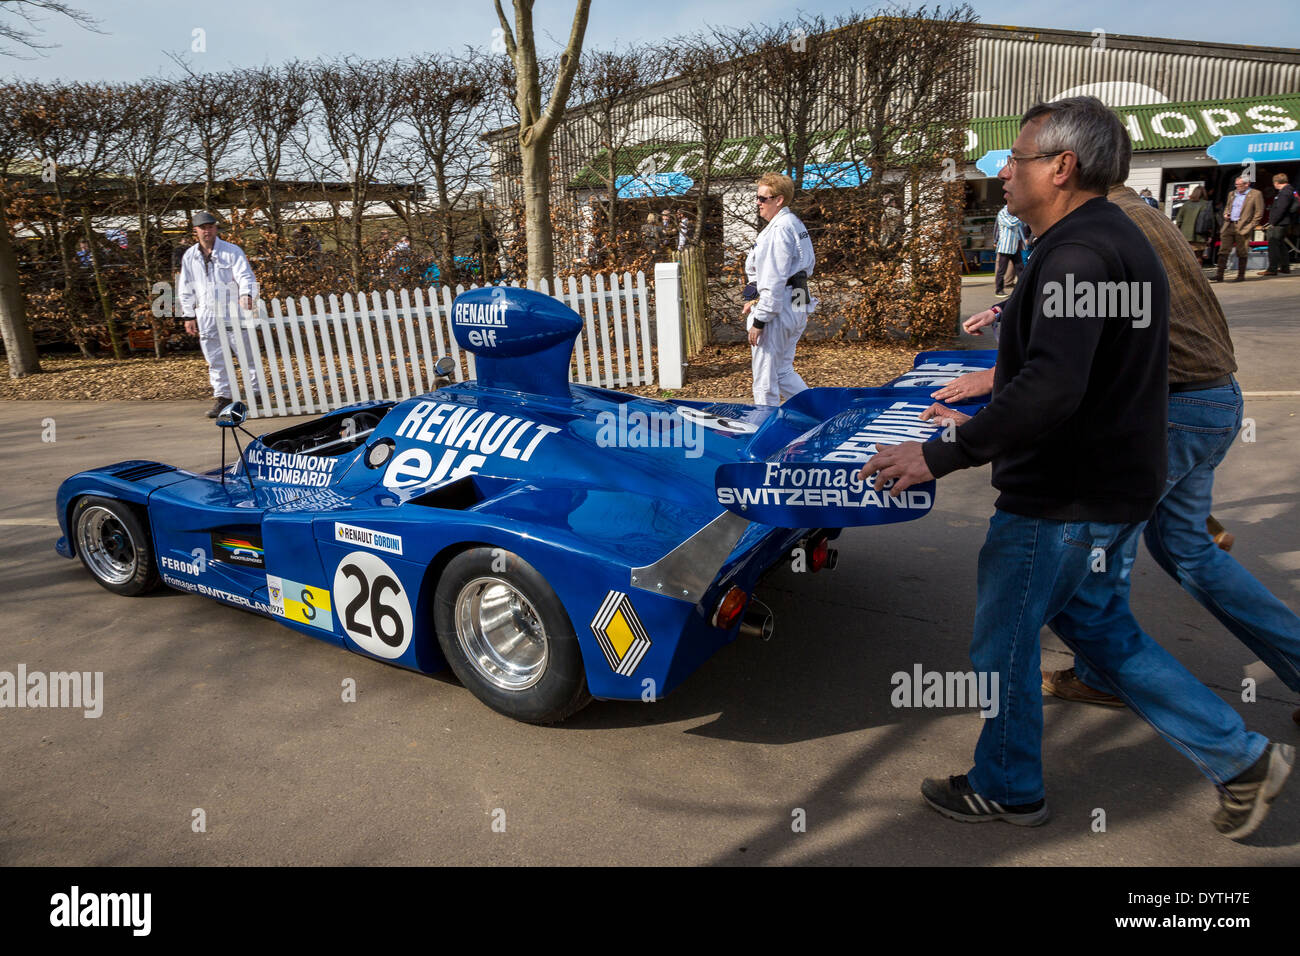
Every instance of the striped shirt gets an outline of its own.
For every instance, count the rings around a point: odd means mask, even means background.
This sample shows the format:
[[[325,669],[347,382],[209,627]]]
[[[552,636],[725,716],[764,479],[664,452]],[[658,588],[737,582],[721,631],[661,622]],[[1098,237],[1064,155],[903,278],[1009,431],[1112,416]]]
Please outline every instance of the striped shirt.
[[[1118,206],[1139,228],[1151,244],[1164,267],[1168,276],[1170,308],[1169,349],[1169,384],[1173,385],[1212,380],[1237,370],[1232,343],[1224,314],[1217,298],[1181,231],[1158,210],[1150,206],[1131,188],[1122,185],[1111,188],[1106,198]]]
[[[1017,217],[1009,213],[1008,207],[1004,206],[997,215],[997,247],[996,251],[1000,254],[1014,255],[1018,253],[1021,247],[1021,222]]]

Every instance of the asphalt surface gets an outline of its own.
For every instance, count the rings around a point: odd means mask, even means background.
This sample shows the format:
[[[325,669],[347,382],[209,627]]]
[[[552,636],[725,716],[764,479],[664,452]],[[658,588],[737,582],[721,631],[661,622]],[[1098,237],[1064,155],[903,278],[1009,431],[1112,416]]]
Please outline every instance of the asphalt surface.
[[[73,472],[127,458],[153,458],[195,470],[219,463],[219,437],[198,403],[65,403],[0,403],[5,497],[0,505],[0,576],[4,597],[0,671],[103,671],[103,715],[95,720],[69,710],[0,708],[0,864],[804,864],[1295,865],[1300,863],[1300,778],[1282,794],[1264,828],[1245,845],[1227,841],[1211,829],[1216,792],[1191,764],[1130,713],[1048,700],[1044,745],[1050,824],[1036,829],[952,823],[927,808],[918,793],[922,777],[966,772],[981,722],[973,710],[893,708],[894,672],[967,670],[976,558],[994,498],[986,468],[943,479],[934,512],[921,521],[844,533],[838,570],[813,575],[778,569],[758,593],[777,615],[776,636],[768,643],[742,640],[724,649],[670,696],[654,704],[597,702],[558,728],[531,727],[497,716],[450,678],[424,677],[347,653],[257,616],[170,589],[132,600],[106,593],[81,566],[54,553],[53,501],[59,481]],[[1219,471],[1215,513],[1237,536],[1233,554],[1292,607],[1300,607],[1300,395],[1247,399],[1258,441],[1238,444]],[[1249,727],[1274,739],[1300,743],[1290,715],[1300,701],[1142,553],[1135,575],[1134,611],[1150,632],[1242,713]],[[1300,279],[1272,279],[1217,287],[1231,321],[1246,391],[1300,392],[1294,357],[1300,328]],[[967,314],[994,302],[990,281],[974,279],[963,288]],[[1067,667],[1069,654],[1045,633],[1043,666]],[[1241,681],[1258,681],[1257,701],[1241,701]],[[357,702],[342,702],[342,684],[355,679]],[[41,441],[49,418],[57,440]]]

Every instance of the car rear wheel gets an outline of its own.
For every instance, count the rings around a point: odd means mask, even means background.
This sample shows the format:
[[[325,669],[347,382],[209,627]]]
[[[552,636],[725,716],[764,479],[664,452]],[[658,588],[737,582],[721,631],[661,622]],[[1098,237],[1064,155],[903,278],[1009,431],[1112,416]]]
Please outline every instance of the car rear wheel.
[[[77,552],[83,564],[104,588],[123,596],[136,596],[152,589],[160,582],[148,528],[133,507],[121,501],[95,496],[86,496],[78,500],[73,510],[71,524]]]
[[[440,578],[435,598],[435,625],[440,646],[456,676],[475,696],[500,713],[524,722],[553,723],[563,720],[590,702],[580,649],[569,618],[553,589],[531,565],[504,549],[478,547],[463,552],[451,560]]]

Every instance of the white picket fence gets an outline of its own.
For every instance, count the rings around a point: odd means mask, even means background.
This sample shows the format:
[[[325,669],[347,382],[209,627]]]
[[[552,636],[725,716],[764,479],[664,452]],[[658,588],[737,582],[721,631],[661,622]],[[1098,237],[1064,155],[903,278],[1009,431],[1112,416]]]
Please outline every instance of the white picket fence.
[[[247,403],[250,417],[323,413],[350,404],[372,400],[401,400],[433,390],[435,362],[444,355],[455,361],[454,381],[475,377],[474,357],[457,345],[450,324],[453,301],[466,287],[458,285],[454,291],[448,287],[280,299],[256,303],[255,317],[233,319],[218,324],[223,356],[235,398]],[[586,277],[542,281],[540,290],[569,306],[583,318],[584,328],[577,338],[569,372],[569,380],[611,388],[654,382],[650,306],[645,273]],[[673,357],[662,385],[680,388],[680,329],[676,263],[656,267],[656,329],[661,354]],[[255,367],[259,381],[256,391],[249,373]]]

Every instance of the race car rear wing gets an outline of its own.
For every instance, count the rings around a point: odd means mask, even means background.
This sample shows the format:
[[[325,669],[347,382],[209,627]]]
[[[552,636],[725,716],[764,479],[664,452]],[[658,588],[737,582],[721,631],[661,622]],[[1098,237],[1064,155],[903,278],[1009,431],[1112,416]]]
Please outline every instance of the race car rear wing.
[[[921,421],[918,415],[934,403],[930,392],[963,374],[993,367],[996,352],[921,352],[910,371],[879,388],[814,388],[801,393],[783,404],[782,411],[799,412],[822,421],[819,425],[759,460],[720,465],[714,477],[718,502],[729,511],[750,520],[778,527],[848,527],[892,523],[920,518],[933,507],[935,485],[932,481],[913,486],[898,495],[876,491],[857,474],[879,447],[910,441],[942,440],[947,429],[936,423]],[[973,415],[985,402],[949,406]],[[750,445],[760,455],[764,437],[761,428]]]

